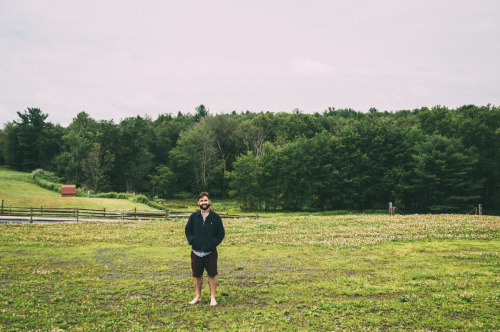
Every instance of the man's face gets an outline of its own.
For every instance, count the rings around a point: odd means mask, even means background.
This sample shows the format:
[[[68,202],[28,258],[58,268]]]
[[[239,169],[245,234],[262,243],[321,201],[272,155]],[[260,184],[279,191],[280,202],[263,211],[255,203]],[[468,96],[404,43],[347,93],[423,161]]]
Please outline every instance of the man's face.
[[[198,204],[202,210],[207,210],[210,206],[211,201],[205,196],[203,196],[203,197],[199,199]]]

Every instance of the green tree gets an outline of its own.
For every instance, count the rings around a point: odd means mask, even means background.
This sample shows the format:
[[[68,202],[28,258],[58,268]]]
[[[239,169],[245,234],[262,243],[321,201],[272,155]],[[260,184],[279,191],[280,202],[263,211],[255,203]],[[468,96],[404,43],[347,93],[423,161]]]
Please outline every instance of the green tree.
[[[299,112],[295,112],[291,114],[283,112],[276,114],[274,124],[277,136],[283,137],[286,141],[290,142],[301,137],[311,138],[318,133],[320,133],[323,129],[320,122],[312,115]]]
[[[19,169],[22,167],[23,160],[23,156],[19,150],[19,138],[20,128],[13,122],[8,122],[4,128],[4,156],[5,162],[8,166]]]
[[[235,161],[233,166],[234,170],[227,175],[230,181],[230,196],[238,200],[244,210],[254,211],[260,207],[262,191],[258,180],[260,170],[258,158],[250,151],[245,154],[241,154]]]
[[[5,151],[5,137],[4,132],[1,128],[0,130],[0,165],[6,164],[5,163],[5,159],[4,155]]]
[[[276,210],[281,203],[282,196],[281,191],[280,173],[281,163],[281,150],[270,143],[266,142],[263,147],[261,153],[257,156],[259,164],[257,176],[257,182],[260,189],[259,209],[262,209],[262,205],[264,205],[265,210],[268,211],[272,209]]]
[[[281,184],[279,176],[280,168],[280,150],[275,148],[271,143],[266,143],[263,148],[260,155],[256,156],[252,151],[248,151],[237,158],[233,165],[234,169],[227,176],[230,181],[230,196],[237,199],[243,208],[250,211],[257,210],[264,210],[276,209],[280,203],[281,196]]]
[[[153,197],[168,198],[172,197],[174,193],[173,188],[174,174],[167,165],[160,165],[155,168],[153,175],[150,176],[150,180],[152,191]]]
[[[404,188],[398,186],[398,181],[403,179],[407,170],[404,165],[409,160],[411,152],[407,145],[409,141],[405,139],[405,133],[402,129],[395,127],[393,119],[382,117],[377,114],[370,114],[360,120],[355,120],[344,127],[338,136],[338,142],[336,152],[338,163],[338,168],[342,183],[340,196],[342,200],[341,204],[344,208],[353,209],[384,208],[389,201],[393,201],[395,195],[402,196]]]
[[[199,121],[200,119],[208,116],[209,115],[209,111],[202,103],[201,105],[195,108],[195,112],[196,112],[194,117],[195,121]]]
[[[204,118],[190,129],[181,133],[176,147],[171,150],[170,157],[170,169],[175,173],[177,191],[181,191],[186,190],[192,192],[207,191],[212,192],[216,191],[216,186],[212,186],[218,172],[220,164],[218,161],[214,134],[208,127]]]
[[[112,163],[112,157],[107,151],[103,149],[99,143],[95,143],[93,147],[89,152],[84,160],[82,165],[84,174],[86,179],[85,183],[94,193],[98,193],[102,189],[107,189],[109,185],[109,179],[107,174],[111,167]]]
[[[333,136],[325,131],[310,139],[301,138],[283,147],[280,156],[280,178],[282,186],[283,203],[285,209],[298,210],[302,209],[306,207],[324,209],[331,205],[339,190],[340,184],[339,172],[336,165],[335,148],[336,145]]]
[[[55,159],[59,153],[63,150],[63,143],[62,138],[66,132],[65,128],[64,128],[59,125],[54,125],[50,122],[45,125],[43,129],[42,134],[38,139],[37,142],[39,152],[39,156],[38,163],[41,168],[49,170],[56,170],[57,166]]]
[[[6,125],[5,130],[5,148],[4,155],[7,164],[13,168],[30,171],[36,168],[48,166],[55,155],[59,152],[60,146],[60,137],[57,136],[61,134],[60,127],[55,127],[50,123],[45,122],[48,115],[42,113],[40,109],[36,108],[28,108],[27,111],[17,113],[20,118],[19,122],[14,121]]]
[[[218,183],[219,185],[219,191],[224,198],[228,188],[225,179],[226,179],[227,173],[231,168],[236,157],[241,151],[243,147],[241,129],[237,120],[226,115],[216,115],[215,117],[206,117],[206,125],[209,131],[213,133],[213,141],[218,157],[222,164],[222,172],[220,175]]]
[[[240,123],[241,133],[242,137],[241,138],[246,151],[252,151],[253,155],[259,156],[266,142],[267,134],[267,128],[255,124],[249,120],[245,120]]]
[[[311,166],[311,180],[313,191],[313,196],[312,207],[318,208],[322,210],[331,209],[338,200],[340,193],[341,181],[340,172],[338,168],[338,162],[336,154],[337,144],[337,139],[329,133],[325,131],[318,134],[310,140],[309,149],[310,153],[315,156],[314,162]]]
[[[473,173],[477,160],[477,155],[472,151],[465,148],[460,140],[453,138],[449,138],[439,135],[426,136],[426,140],[417,146],[416,154],[413,155],[413,161],[414,171],[412,177],[412,184],[415,195],[415,207],[422,209],[430,209],[436,211],[464,211],[476,205],[479,199],[478,190],[479,183],[474,183],[473,178]]]
[[[281,158],[280,179],[282,186],[283,200],[284,208],[288,210],[300,210],[309,203],[312,196],[312,182],[311,184],[312,171],[311,167],[316,156],[312,155],[308,150],[308,142],[306,138],[301,138],[284,146],[281,152]]]
[[[431,109],[425,108],[420,109],[417,114],[418,120],[419,118],[420,127],[427,135],[438,134],[447,137],[452,137],[457,130],[457,126],[458,124],[457,120],[456,113],[449,109],[445,107],[440,106],[436,106]]]
[[[457,109],[458,123],[458,128],[456,137],[460,139],[466,148],[476,151],[478,155],[478,162],[473,177],[475,183],[482,183],[481,194],[481,201],[485,209],[497,209],[500,205],[500,108],[489,105],[480,107],[473,105],[467,105]]]
[[[339,135],[337,152],[338,156],[338,165],[342,180],[341,191],[342,207],[350,209],[361,209],[372,208],[373,200],[378,198],[381,193],[380,180],[384,175],[383,166],[378,162],[381,156],[378,152],[383,144],[381,133],[381,129],[376,127],[373,122],[363,118],[362,120],[351,123],[343,129]]]
[[[66,134],[62,136],[63,150],[56,158],[57,169],[57,173],[68,181],[70,181],[78,185],[83,184],[83,163],[95,143],[94,139],[97,131],[97,124],[95,120],[91,118],[88,114],[80,111],[66,130]]]
[[[149,117],[143,118],[138,116],[126,118],[120,122],[119,126],[118,143],[119,148],[115,157],[114,180],[113,187],[121,191],[134,192],[144,192],[149,191],[149,176],[154,167],[153,160],[153,155],[149,148],[153,145],[154,133],[154,129],[152,121]]]
[[[192,127],[194,123],[193,117],[185,116],[181,115],[177,117],[173,117],[168,114],[161,114],[154,122],[154,136],[153,143],[150,150],[154,157],[154,164],[158,166],[163,164],[168,166],[169,160],[169,152],[176,146],[180,133]]]

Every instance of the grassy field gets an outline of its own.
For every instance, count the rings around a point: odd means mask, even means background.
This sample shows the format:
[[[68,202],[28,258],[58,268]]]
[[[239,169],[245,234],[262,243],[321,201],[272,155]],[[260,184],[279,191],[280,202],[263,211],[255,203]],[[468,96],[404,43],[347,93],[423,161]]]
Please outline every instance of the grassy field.
[[[4,200],[4,206],[27,207],[40,207],[53,208],[72,207],[81,208],[100,209],[105,208],[109,210],[119,210],[126,209],[151,210],[152,208],[146,205],[133,202],[129,200],[119,199],[90,198],[80,197],[61,197],[60,193],[44,189],[35,184],[30,173],[14,171],[0,165],[0,200]]]
[[[202,304],[191,306],[187,303],[194,297],[194,283],[190,274],[189,251],[184,234],[185,221],[51,224],[0,225],[0,331],[96,331],[111,330],[134,331],[167,330],[194,331],[254,331],[403,330],[437,331],[446,330],[500,330],[500,264],[499,217],[454,215],[386,216],[353,215],[349,216],[282,216],[258,219],[225,219],[226,238],[219,248],[219,265],[218,306],[212,309],[208,304],[208,287],[204,284]]]
[[[184,234],[185,221],[138,221],[130,222],[38,224],[0,224],[0,331],[140,331],[163,330],[196,331],[236,331],[420,330],[425,331],[456,330],[500,330],[500,243],[499,239],[500,217],[453,215],[414,215],[410,216],[358,215],[302,216],[295,214],[267,214],[268,218],[225,219],[226,237],[219,249],[218,307],[212,309],[208,304],[208,285],[204,286],[202,303],[194,306],[187,304],[194,297],[194,284],[190,274],[189,251]],[[128,200],[88,198],[61,198],[60,194],[43,189],[34,184],[29,173],[16,172],[0,167],[0,197],[6,206],[28,206],[127,209],[151,209]],[[179,211],[195,211],[196,203],[181,199],[167,202],[169,209]],[[221,214],[238,212],[235,202],[216,200],[212,207]]]

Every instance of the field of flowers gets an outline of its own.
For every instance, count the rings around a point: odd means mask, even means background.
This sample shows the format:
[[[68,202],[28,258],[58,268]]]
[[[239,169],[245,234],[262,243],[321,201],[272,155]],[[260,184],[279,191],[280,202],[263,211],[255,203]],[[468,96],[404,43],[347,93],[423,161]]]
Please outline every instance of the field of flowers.
[[[225,219],[225,227],[228,234],[222,246],[255,244],[262,245],[307,246],[311,245],[337,249],[363,246],[391,242],[424,241],[430,240],[475,239],[489,240],[498,238],[500,231],[500,217],[491,216],[449,215],[421,215],[399,216],[368,215],[319,217],[315,216],[278,217],[254,219]],[[2,242],[14,242],[20,245],[35,245],[57,247],[80,245],[92,243],[118,243],[132,245],[179,246],[185,244],[184,230],[185,220],[180,221],[144,222],[122,222],[67,224],[63,223],[50,225],[38,224],[28,226],[2,225]]]
[[[187,304],[194,294],[189,262],[189,251],[184,234],[185,220],[90,223],[0,225],[0,331],[35,330],[75,331],[104,330],[140,331],[149,330],[352,330],[500,330],[498,315],[500,311],[500,216],[420,215],[398,216],[370,215],[340,216],[280,216],[256,219],[224,219],[226,238],[219,248],[218,308],[208,307],[208,286],[203,289],[203,303],[193,306]]]

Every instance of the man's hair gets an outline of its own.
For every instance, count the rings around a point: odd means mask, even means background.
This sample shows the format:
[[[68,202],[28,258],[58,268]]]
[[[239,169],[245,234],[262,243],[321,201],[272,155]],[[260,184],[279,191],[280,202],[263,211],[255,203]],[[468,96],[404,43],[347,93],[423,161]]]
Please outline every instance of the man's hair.
[[[208,192],[201,192],[198,196],[198,200],[202,199],[201,198],[206,196],[210,201],[210,196]]]

